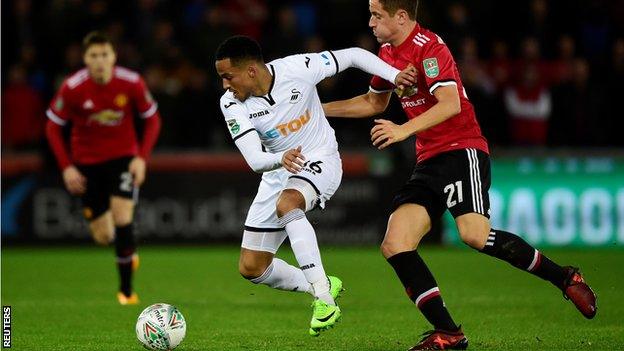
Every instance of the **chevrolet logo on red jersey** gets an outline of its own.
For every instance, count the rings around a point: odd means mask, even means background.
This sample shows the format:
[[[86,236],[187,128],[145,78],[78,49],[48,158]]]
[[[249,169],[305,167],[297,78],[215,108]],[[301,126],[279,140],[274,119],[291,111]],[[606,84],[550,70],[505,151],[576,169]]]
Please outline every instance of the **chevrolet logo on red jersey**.
[[[95,113],[91,114],[88,118],[88,123],[94,122],[106,126],[115,126],[120,124],[123,117],[123,111],[116,111],[108,109]]]

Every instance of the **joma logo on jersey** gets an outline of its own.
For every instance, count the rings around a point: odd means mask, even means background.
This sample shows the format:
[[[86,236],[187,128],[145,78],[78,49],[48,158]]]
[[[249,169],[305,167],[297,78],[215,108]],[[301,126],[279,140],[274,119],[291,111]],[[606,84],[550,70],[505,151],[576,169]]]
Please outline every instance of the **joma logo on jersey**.
[[[249,114],[249,118],[251,119],[264,116],[269,114],[270,112],[267,110],[263,110],[265,111],[261,111],[252,113]]]
[[[297,118],[285,123],[277,125],[275,128],[270,130],[265,133],[265,137],[270,139],[277,138],[281,136],[287,136],[292,133],[298,132],[303,126],[309,122],[311,116],[307,109],[306,112],[302,115]]]

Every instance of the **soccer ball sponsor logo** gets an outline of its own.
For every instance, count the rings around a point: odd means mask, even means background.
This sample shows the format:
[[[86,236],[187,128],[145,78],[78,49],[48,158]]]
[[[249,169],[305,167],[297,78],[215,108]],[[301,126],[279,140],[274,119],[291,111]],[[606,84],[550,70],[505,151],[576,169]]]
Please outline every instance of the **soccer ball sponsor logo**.
[[[135,330],[139,341],[147,350],[173,350],[181,343],[185,336],[186,332],[186,322],[181,312],[174,306],[164,303],[160,303],[146,307],[138,317]]]

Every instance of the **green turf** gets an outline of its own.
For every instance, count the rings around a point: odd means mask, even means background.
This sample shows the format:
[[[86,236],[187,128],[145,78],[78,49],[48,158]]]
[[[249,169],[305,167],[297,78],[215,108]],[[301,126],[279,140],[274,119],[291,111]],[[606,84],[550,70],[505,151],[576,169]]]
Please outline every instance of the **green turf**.
[[[135,286],[142,300],[140,306],[118,306],[115,297],[117,283],[111,249],[86,248],[2,248],[2,305],[12,305],[12,341],[14,350],[141,350],[134,336],[134,323],[139,312],[148,304],[165,302],[177,305],[188,321],[187,337],[178,350],[403,350],[415,343],[428,325],[404,294],[399,282],[376,248],[322,248],[327,271],[342,278],[347,290],[340,301],[344,317],[339,326],[317,338],[307,336],[311,298],[305,294],[276,291],[263,286],[255,286],[241,278],[237,272],[237,247],[150,247],[141,249],[141,265]],[[473,349],[519,350],[622,349],[624,345],[624,282],[624,251],[545,251],[556,261],[579,264],[599,296],[599,313],[593,321],[586,320],[550,285],[508,265],[468,250],[425,248],[421,252],[436,276],[447,305],[457,321],[463,324]],[[284,256],[293,263],[291,254],[286,250]]]

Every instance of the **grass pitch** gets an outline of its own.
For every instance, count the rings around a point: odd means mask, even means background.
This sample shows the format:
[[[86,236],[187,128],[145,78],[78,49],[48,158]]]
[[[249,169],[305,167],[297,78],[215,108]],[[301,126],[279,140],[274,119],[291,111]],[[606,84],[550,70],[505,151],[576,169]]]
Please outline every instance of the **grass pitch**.
[[[347,290],[340,301],[344,320],[335,328],[316,339],[307,335],[311,297],[305,294],[276,291],[264,286],[254,286],[237,274],[238,247],[205,247],[140,247],[141,263],[135,285],[141,299],[140,306],[118,306],[115,297],[117,282],[112,250],[89,247],[54,248],[2,248],[2,305],[12,305],[12,348],[16,350],[142,350],[134,335],[134,324],[139,313],[147,304],[166,302],[178,306],[187,319],[188,327],[186,338],[177,350],[186,351],[197,350],[406,350],[419,340],[419,334],[430,327],[407,298],[391,267],[386,264],[376,248],[321,248],[327,271],[342,278]],[[435,274],[446,303],[457,322],[462,323],[472,350],[611,350],[624,348],[624,250],[544,251],[555,261],[579,265],[598,296],[599,310],[595,320],[587,320],[548,283],[515,269],[507,264],[469,250],[424,247],[420,252]],[[295,260],[285,246],[280,256],[291,262]]]

